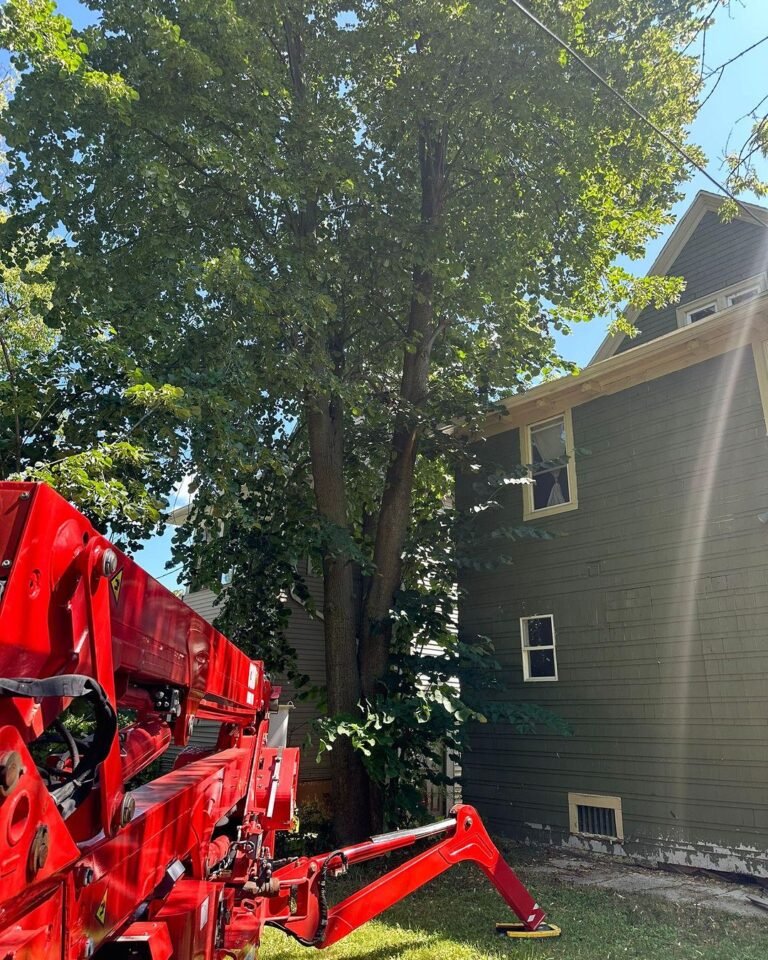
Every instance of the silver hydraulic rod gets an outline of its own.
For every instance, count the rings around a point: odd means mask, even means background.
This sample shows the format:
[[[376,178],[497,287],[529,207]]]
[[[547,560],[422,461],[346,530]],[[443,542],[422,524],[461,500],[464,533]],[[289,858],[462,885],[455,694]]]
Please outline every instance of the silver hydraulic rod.
[[[416,840],[433,836],[439,834],[448,832],[456,827],[456,818],[448,818],[443,820],[416,828],[394,831],[378,835],[371,837],[369,842],[375,844],[388,843],[395,839],[403,839],[408,838]]]

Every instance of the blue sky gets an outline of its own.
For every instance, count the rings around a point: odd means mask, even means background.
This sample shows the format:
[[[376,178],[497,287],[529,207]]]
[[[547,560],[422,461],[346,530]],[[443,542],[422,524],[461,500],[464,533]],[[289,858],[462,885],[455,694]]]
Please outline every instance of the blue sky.
[[[732,147],[745,139],[751,126],[749,119],[736,123],[768,93],[768,72],[765,67],[768,50],[768,42],[730,65],[711,97],[702,108],[692,128],[692,141],[704,149],[709,161],[707,167],[709,173],[722,182],[726,174],[722,162],[729,139]],[[764,0],[746,0],[734,4],[730,15],[724,12],[706,35],[705,67],[714,69],[768,33],[768,2]],[[578,325],[570,336],[559,339],[558,346],[564,356],[583,366],[588,362],[604,338],[608,321],[597,319],[589,323]],[[685,198],[672,209],[676,218],[683,214],[697,192],[704,189],[716,192],[715,188],[702,174],[695,172],[691,180],[683,186]],[[648,244],[645,257],[638,261],[627,261],[626,265],[637,274],[646,273],[674,227],[670,225],[660,236]],[[743,199],[759,202],[752,195],[744,194]],[[701,53],[701,43],[696,49]]]
[[[733,145],[745,138],[749,130],[750,120],[741,120],[768,92],[768,72],[765,68],[768,47],[766,43],[730,66],[713,94],[702,109],[692,128],[692,140],[703,148],[709,160],[708,171],[720,181],[725,177],[722,160],[729,138]],[[768,34],[768,2],[764,0],[737,0],[729,13],[721,12],[714,27],[709,30],[706,41],[705,66],[712,70],[737,54],[747,46]],[[605,336],[607,320],[597,320],[577,326],[570,336],[559,338],[558,346],[562,355],[585,366]],[[154,576],[163,575],[163,582],[173,590],[178,586],[175,575],[164,571],[170,552],[171,530],[161,537],[153,538],[137,558]],[[699,189],[714,189],[702,174],[696,173],[684,187],[685,197],[672,211],[677,217],[683,213]],[[648,245],[644,259],[632,262],[629,267],[638,273],[644,273],[655,258],[672,229],[671,225]],[[71,18],[76,26],[86,25],[93,15],[74,0],[63,0],[58,9]],[[756,199],[747,195],[743,199]]]

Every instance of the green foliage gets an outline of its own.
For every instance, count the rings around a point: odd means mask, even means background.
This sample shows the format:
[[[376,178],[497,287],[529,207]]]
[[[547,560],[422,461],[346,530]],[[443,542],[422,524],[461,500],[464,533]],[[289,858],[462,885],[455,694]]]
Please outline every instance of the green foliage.
[[[295,829],[288,833],[281,833],[276,836],[276,856],[280,858],[285,857],[312,856],[331,851],[335,845],[331,820],[326,806],[318,801],[310,799],[301,802],[296,809]]]
[[[3,8],[0,32],[22,77],[0,128],[10,146],[9,207],[3,250],[25,235],[44,239],[64,231],[68,240],[52,250],[48,271],[54,284],[45,323],[55,331],[55,345],[24,365],[17,391],[36,385],[37,419],[30,410],[20,431],[0,412],[0,429],[11,468],[21,440],[24,465],[91,451],[94,429],[108,447],[126,440],[151,455],[120,467],[156,495],[186,474],[195,476],[197,499],[176,554],[196,583],[219,587],[222,571],[233,571],[222,612],[222,626],[278,669],[290,669],[291,653],[277,637],[288,616],[286,594],[307,591],[297,570],[303,557],[352,572],[359,606],[384,570],[372,568],[387,470],[412,455],[416,476],[402,485],[400,519],[387,573],[404,589],[372,627],[392,639],[392,666],[375,697],[337,721],[366,748],[376,778],[402,783],[432,757],[430,742],[488,712],[451,685],[469,656],[446,628],[461,550],[452,554],[457,523],[445,511],[454,472],[469,456],[465,437],[444,432],[445,423],[462,419],[470,433],[498,397],[573,368],[555,355],[553,334],[592,316],[677,295],[675,284],[639,280],[611,266],[620,255],[637,259],[665,223],[686,172],[681,159],[599,88],[514,9],[495,0],[260,4],[245,0],[92,0],[99,22],[76,32],[42,0],[10,0]],[[682,142],[695,112],[695,63],[680,50],[702,5],[698,0],[538,0],[533,9],[602,70],[673,138]],[[327,462],[334,443],[309,444],[307,423],[319,411],[336,426],[341,461]],[[416,664],[408,651],[424,635],[438,644],[439,657]],[[408,362],[425,357],[423,389],[404,389]],[[335,484],[330,508],[319,512],[315,497],[326,480]],[[95,506],[116,506],[119,491],[102,486]],[[120,517],[130,535],[152,521]],[[500,528],[498,541],[540,534]],[[467,546],[467,562],[489,562]],[[108,465],[91,462],[103,482]]]
[[[116,367],[109,331],[94,341],[91,328],[65,322],[54,327],[50,322],[55,300],[54,261],[61,256],[61,242],[54,238],[42,241],[34,228],[19,229],[5,214],[0,214],[0,223],[9,239],[0,258],[0,478],[48,482],[117,538],[129,546],[157,528],[161,517],[161,494],[167,492],[168,480],[161,467],[159,438],[165,437],[168,448],[178,454],[179,439],[168,421],[187,419],[198,412],[184,403],[184,389],[166,384],[156,387],[143,381],[140,371]],[[148,419],[162,415],[165,424],[143,426]],[[150,435],[151,444],[141,444]]]
[[[147,454],[130,443],[124,441],[109,444],[55,461],[29,466],[19,474],[11,474],[9,479],[44,482],[56,489],[61,495],[75,503],[87,514],[115,527],[131,529],[156,526],[160,518],[161,502],[152,499],[144,486],[143,469],[148,461]]]
[[[452,782],[443,772],[445,752],[457,759],[468,749],[468,738],[478,724],[501,724],[523,736],[546,731],[567,737],[572,730],[562,718],[535,704],[517,701],[505,680],[489,636],[462,636],[457,630],[459,596],[456,586],[459,567],[496,571],[511,561],[498,548],[500,539],[550,540],[556,535],[552,531],[530,527],[511,527],[495,522],[494,509],[500,507],[500,493],[513,481],[529,476],[527,466],[511,469],[494,468],[474,471],[473,496],[489,520],[478,526],[476,507],[458,509],[447,496],[453,489],[453,473],[423,469],[414,499],[412,534],[407,547],[403,586],[393,602],[393,654],[384,692],[373,700],[362,702],[353,714],[322,718],[317,724],[318,760],[342,735],[348,738],[363,757],[371,779],[383,789],[385,817],[391,826],[407,817],[417,820],[424,816],[423,793],[426,779],[440,786]],[[432,503],[435,498],[442,504],[437,510]]]
[[[763,168],[768,156],[768,116],[763,116],[755,121],[749,134],[739,150],[731,152],[725,157],[728,170],[728,185],[734,193],[752,192],[759,198],[768,197],[768,181]],[[732,200],[724,212],[724,216],[733,215],[738,211]]]
[[[109,334],[95,339],[90,328],[66,323],[54,327],[49,323],[55,298],[52,263],[60,253],[58,241],[40,242],[34,231],[19,231],[6,219],[2,225],[14,236],[0,259],[0,478],[47,481],[125,545],[132,545],[158,527],[163,494],[169,489],[168,454],[174,452],[170,476],[179,471],[178,455],[181,439],[169,421],[193,416],[194,411],[184,405],[182,388],[136,383],[137,371],[130,373],[116,364]],[[164,424],[151,423],[162,415]]]
[[[224,510],[219,499],[220,487],[208,477],[200,478],[194,486],[194,504],[176,547],[176,560],[185,564],[191,583],[208,586],[221,595],[222,607],[216,624],[246,652],[265,661],[268,669],[302,686],[306,678],[297,673],[295,653],[286,640],[285,630],[290,616],[289,596],[294,595],[311,613],[314,608],[300,569],[308,553],[318,549],[319,535],[305,472],[296,464],[280,456],[278,439],[270,454],[259,458],[260,466],[246,467],[245,474],[251,478],[251,486],[232,493]],[[222,592],[221,579],[222,571],[230,573],[226,591]],[[246,462],[247,452],[244,447],[241,454]]]

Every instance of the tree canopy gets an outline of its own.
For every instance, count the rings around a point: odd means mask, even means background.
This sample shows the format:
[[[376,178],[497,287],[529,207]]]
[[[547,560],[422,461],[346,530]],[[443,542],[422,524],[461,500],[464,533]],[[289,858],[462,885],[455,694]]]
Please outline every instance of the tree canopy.
[[[555,356],[553,332],[585,319],[672,295],[676,284],[635,278],[614,264],[619,257],[640,258],[646,241],[663,227],[685,171],[681,158],[504,0],[268,3],[254,0],[89,0],[98,23],[79,32],[45,0],[7,0],[2,12],[3,36],[21,80],[1,125],[12,152],[6,248],[23,232],[65,239],[52,248],[50,323],[62,356],[73,356],[80,387],[65,400],[72,423],[90,423],[98,438],[107,397],[113,438],[129,429],[131,401],[172,395],[141,428],[141,444],[170,480],[184,472],[195,475],[197,531],[186,562],[209,581],[233,567],[229,621],[244,643],[270,652],[280,589],[298,580],[294,560],[307,552],[323,564],[328,713],[338,720],[332,757],[337,828],[344,837],[365,833],[381,815],[393,739],[363,767],[352,745],[361,715],[369,732],[400,712],[400,740],[420,723],[413,695],[422,667],[404,668],[413,637],[430,630],[457,663],[456,640],[448,629],[452,523],[442,522],[456,464],[472,456],[461,436],[442,428],[459,417],[471,426],[499,396],[568,367]],[[695,112],[698,83],[694,61],[680,50],[696,28],[699,0],[531,0],[530,7],[590,60],[671,137],[682,142]],[[439,680],[435,701],[456,714],[450,686]]]

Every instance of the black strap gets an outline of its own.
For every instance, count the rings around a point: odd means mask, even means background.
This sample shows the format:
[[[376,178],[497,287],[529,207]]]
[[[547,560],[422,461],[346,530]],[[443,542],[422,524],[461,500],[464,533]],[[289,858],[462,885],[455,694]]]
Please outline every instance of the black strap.
[[[96,768],[108,755],[118,728],[117,714],[104,689],[96,680],[88,676],[69,674],[44,679],[22,678],[0,678],[0,695],[40,699],[50,697],[85,698],[93,704],[96,726],[89,749],[81,758],[65,783],[50,792],[64,818],[71,814],[90,789],[96,773]]]

